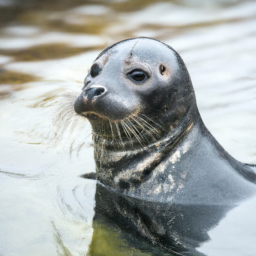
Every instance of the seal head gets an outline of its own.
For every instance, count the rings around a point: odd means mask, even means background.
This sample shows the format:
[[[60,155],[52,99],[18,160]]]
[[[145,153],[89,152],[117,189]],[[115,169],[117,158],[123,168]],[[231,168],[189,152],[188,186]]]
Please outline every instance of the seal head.
[[[180,57],[173,49],[166,45],[155,40],[146,38],[136,38],[122,41],[104,50],[94,62],[85,80],[83,90],[81,94],[77,99],[75,103],[75,111],[79,114],[86,116],[91,122],[94,132],[101,135],[112,136],[108,132],[112,129],[106,129],[103,133],[98,122],[109,121],[112,126],[113,124],[112,133],[118,135],[119,132],[122,136],[115,136],[124,141],[128,140],[132,140],[134,149],[134,144],[141,143],[145,145],[152,141],[148,137],[155,136],[154,132],[154,128],[161,127],[161,132],[167,134],[173,129],[176,128],[183,118],[191,119],[188,113],[194,112],[190,109],[196,109],[196,104],[194,92],[190,78],[184,63]],[[152,130],[148,129],[148,135],[144,128],[144,133],[140,138],[140,133],[148,121],[150,126],[154,122],[158,125],[153,125]],[[150,132],[152,136],[148,136]]]
[[[101,53],[94,62],[85,80],[83,89],[74,106],[77,113],[88,118],[92,126],[93,132],[97,179],[106,184],[118,188],[130,187],[130,182],[139,184],[165,156],[167,151],[186,133],[197,120],[199,114],[197,109],[195,95],[189,74],[181,57],[170,47],[154,39],[142,38],[135,38],[122,41],[107,48]],[[126,174],[122,175],[127,177],[117,177],[116,175],[122,165],[123,170],[130,170],[135,168],[137,171],[131,175]]]

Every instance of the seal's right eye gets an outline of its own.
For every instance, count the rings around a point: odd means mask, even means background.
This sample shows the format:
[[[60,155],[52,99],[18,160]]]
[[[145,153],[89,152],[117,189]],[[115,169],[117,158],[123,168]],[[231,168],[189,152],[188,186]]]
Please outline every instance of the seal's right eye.
[[[100,73],[102,69],[101,68],[98,64],[94,63],[96,64],[93,64],[91,68],[90,73],[92,77],[96,77]]]
[[[141,83],[145,82],[148,78],[148,76],[144,71],[140,70],[133,70],[127,74],[128,78],[134,82],[137,83]]]

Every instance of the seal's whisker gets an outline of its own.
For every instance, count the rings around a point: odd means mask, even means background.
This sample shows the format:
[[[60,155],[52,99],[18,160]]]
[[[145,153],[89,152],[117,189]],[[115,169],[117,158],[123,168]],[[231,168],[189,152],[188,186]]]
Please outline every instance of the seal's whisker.
[[[161,125],[153,120],[153,119],[144,114],[142,114],[140,115],[144,117],[155,124],[156,126],[161,127]]]
[[[74,116],[73,112],[69,110],[67,112],[67,109],[61,109],[63,110],[59,111],[60,112],[56,115],[55,120],[56,123],[62,123],[68,119],[69,119]]]
[[[101,166],[102,160],[104,155],[103,153],[105,144],[105,140],[104,137],[106,135],[105,130],[105,126],[104,124],[106,123],[102,122],[101,131],[101,133],[103,136],[100,136],[99,139],[101,141],[100,145],[101,143],[100,154],[99,160],[100,162],[100,168]]]
[[[115,124],[116,129],[119,137],[122,145],[124,145],[122,140],[121,133],[119,127],[118,122],[114,122]]]
[[[131,134],[133,134],[134,135],[131,129],[131,128],[128,123],[124,120],[123,119],[123,123],[126,128],[126,129],[128,132],[129,136],[131,140],[132,143],[132,138]]]
[[[138,134],[138,135],[141,139],[143,143],[144,137],[140,131],[138,129],[133,123],[132,120],[129,119],[128,121],[129,121],[134,130],[135,130],[136,134]]]
[[[88,134],[84,139],[86,139],[91,136],[92,136],[92,132]]]
[[[127,120],[127,124],[129,128],[129,129],[134,136],[141,145],[143,147],[144,146],[140,138],[134,129],[131,125],[131,122],[128,118]]]
[[[144,119],[138,116],[138,119],[142,122],[143,122],[146,127],[152,132],[155,134],[160,134],[160,132],[152,125],[147,121]]]
[[[147,125],[148,129],[149,129],[155,133],[159,135],[160,133],[158,130],[147,121],[143,118],[139,116],[137,116],[138,119],[145,124],[146,127]]]
[[[151,130],[146,129],[146,128],[143,124],[139,122],[140,121],[135,118],[137,117],[132,117],[132,118],[134,121],[135,122],[141,127],[143,131],[144,131],[151,137],[153,137],[151,138],[155,141],[156,140],[152,132],[151,131]],[[148,143],[149,141],[145,135],[145,139],[147,140]]]
[[[43,141],[49,145],[49,146],[56,147],[60,146],[61,142],[65,142],[69,144],[68,149],[69,147],[69,153],[71,157],[72,152],[77,149],[77,143],[79,139],[77,136],[74,140],[70,134],[73,133],[73,134],[84,125],[84,118],[79,115],[74,114],[74,108],[73,103],[76,98],[77,94],[76,90],[63,93],[63,89],[59,90],[55,90],[49,93],[44,94],[33,106],[34,107],[44,108],[48,108],[49,114],[53,116],[51,117],[53,126],[54,129],[50,129],[43,134]],[[62,136],[65,134],[69,134],[69,136]],[[83,123],[80,124],[80,122],[83,118]]]
[[[76,118],[75,121],[73,117],[71,118],[73,119],[70,125],[70,132],[72,133],[77,125],[78,121]]]
[[[73,141],[70,145],[69,152],[70,158],[72,155],[74,142],[76,141]]]
[[[63,110],[59,115],[59,116],[56,121],[56,122],[60,127],[61,125],[60,131],[59,129],[58,135],[62,135],[67,129],[69,125],[70,127],[70,119],[72,119],[73,115],[74,114],[70,112],[65,114]]]
[[[112,143],[115,139],[115,136],[113,131],[113,127],[111,121],[109,119],[110,130],[111,128]]]
[[[79,156],[80,151],[85,144],[84,142],[80,144],[77,150],[77,156]]]
[[[129,130],[128,130],[126,126],[127,126],[124,120],[122,120],[120,121],[124,132],[125,132],[125,134],[132,146],[132,143],[133,145],[132,141]]]

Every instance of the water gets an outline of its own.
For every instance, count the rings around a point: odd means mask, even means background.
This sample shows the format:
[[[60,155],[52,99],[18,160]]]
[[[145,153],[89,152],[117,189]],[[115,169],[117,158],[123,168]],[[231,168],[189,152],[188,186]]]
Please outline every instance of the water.
[[[83,81],[92,62],[103,48],[119,40],[131,37],[142,36],[154,37],[170,45],[179,52],[187,65],[195,88],[199,109],[206,126],[230,154],[242,162],[256,163],[256,145],[255,141],[256,121],[256,69],[255,65],[256,45],[256,1],[184,1],[133,1],[60,1],[13,1],[0,0],[0,7],[0,167],[0,256],[51,255],[86,255],[92,238],[93,231],[92,224],[95,188],[95,182],[82,179],[78,176],[94,170],[93,149],[91,143],[89,123],[79,119],[74,128],[61,129],[52,122],[52,118],[64,114],[70,107],[65,95],[78,95],[82,87]],[[253,199],[230,213],[219,225],[209,233],[213,240],[202,246],[202,251],[209,255],[255,255],[255,247],[250,239],[255,236],[253,229],[253,217],[256,211]],[[246,228],[247,237],[238,243],[236,238],[242,228]],[[245,224],[237,217],[242,215],[248,220]],[[62,140],[52,139],[57,132]],[[234,235],[229,239],[227,234],[228,229]]]

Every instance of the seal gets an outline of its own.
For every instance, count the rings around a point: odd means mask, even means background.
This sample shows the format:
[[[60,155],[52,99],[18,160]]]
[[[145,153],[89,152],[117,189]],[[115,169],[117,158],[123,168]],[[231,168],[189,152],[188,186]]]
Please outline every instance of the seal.
[[[132,233],[135,229],[138,235],[170,252],[179,255],[194,255],[195,249],[203,242],[209,239],[207,231],[217,224],[226,212],[247,198],[255,194],[256,170],[255,166],[239,162],[227,153],[206,128],[197,107],[194,89],[187,69],[182,59],[174,49],[159,41],[148,38],[132,38],[117,43],[103,50],[95,60],[85,80],[82,92],[77,98],[74,104],[75,111],[89,120],[92,127],[93,135],[97,185],[96,198],[95,219],[107,219]],[[93,176],[89,173],[88,178]]]

